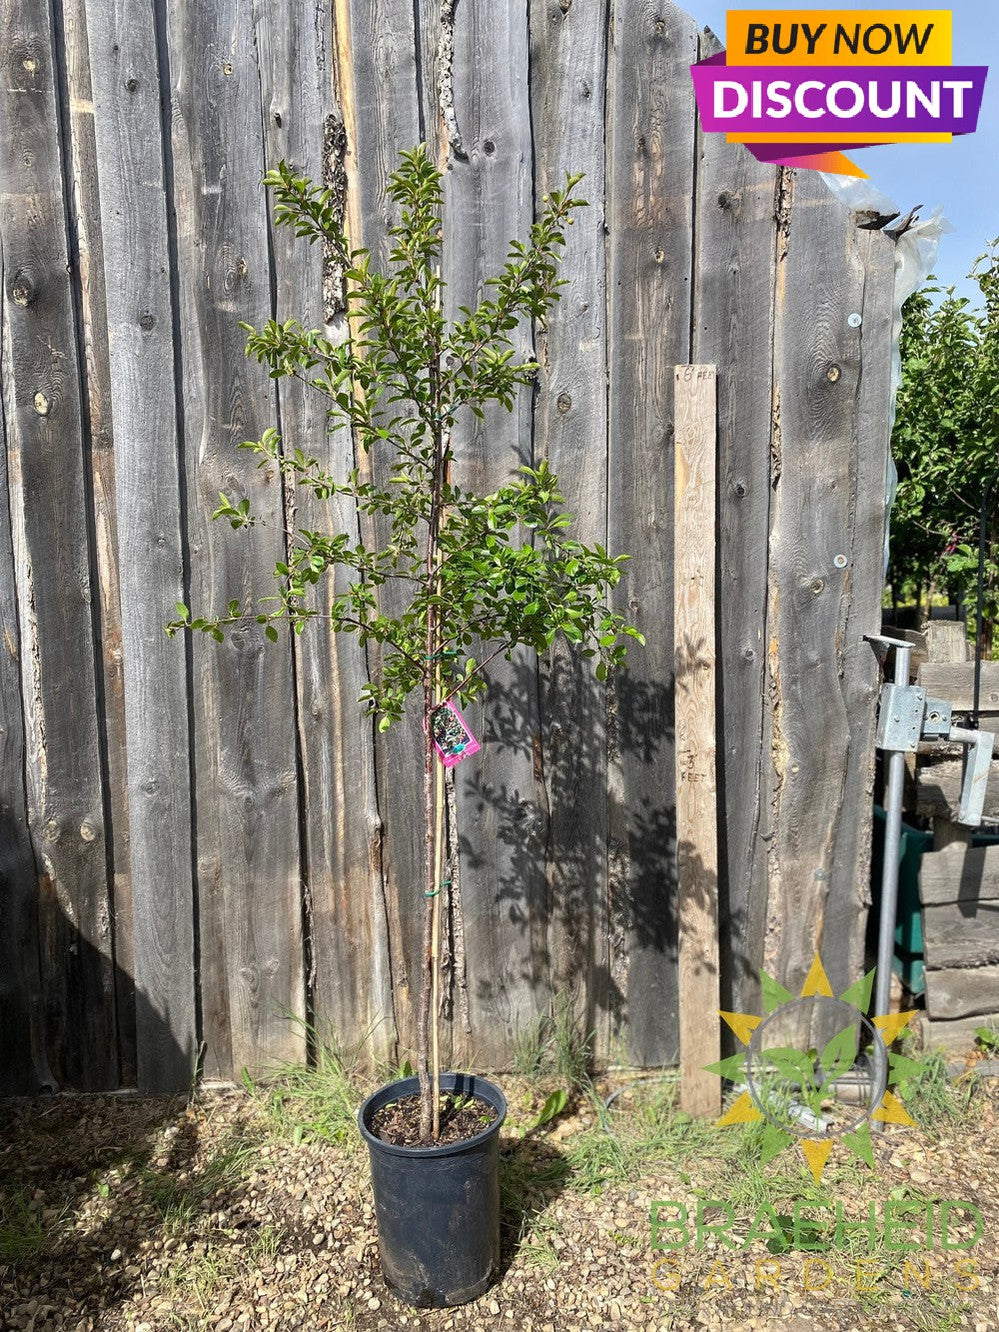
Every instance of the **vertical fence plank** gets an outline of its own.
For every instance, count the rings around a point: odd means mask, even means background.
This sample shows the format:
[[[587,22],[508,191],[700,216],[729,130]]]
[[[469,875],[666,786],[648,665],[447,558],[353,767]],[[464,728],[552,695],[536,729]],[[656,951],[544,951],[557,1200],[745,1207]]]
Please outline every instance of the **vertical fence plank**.
[[[704,1019],[719,1009],[718,846],[716,731],[717,652],[716,647],[716,367],[691,365],[676,368],[675,425],[674,621],[676,713],[676,801],[679,946],[679,1038],[681,1069],[681,1105],[689,1114],[719,1114],[721,1106],[721,1082],[704,1065],[720,1057],[719,1025]]]
[[[615,975],[620,975],[629,1057],[640,1065],[675,1061],[678,1049],[674,845],[672,639],[673,478],[671,413],[673,366],[689,361],[691,302],[692,203],[695,113],[688,69],[697,56],[695,24],[673,4],[615,7],[607,116],[608,156],[610,406],[609,411],[609,551],[635,555],[620,585],[617,603],[648,637],[647,649],[631,653],[630,668],[615,679],[611,693],[609,740],[611,831],[610,872],[616,950]]]
[[[0,157],[0,220],[5,272],[5,413],[20,635],[22,687],[26,707],[29,822],[37,865],[47,1034],[55,1078],[80,1090],[115,1085],[117,1073],[111,933],[104,844],[104,803],[100,771],[81,392],[66,207],[54,43],[49,6],[36,0],[5,0],[0,9],[3,31]]]
[[[84,422],[92,523],[92,564],[99,614],[94,626],[99,630],[98,716],[105,784],[109,879],[113,917],[116,1014],[121,1080],[124,1085],[136,1085],[134,965],[126,758],[124,686],[110,364],[90,53],[87,32],[86,0],[65,0],[52,11],[61,31],[66,89],[63,124],[71,168],[69,199],[71,252],[80,278],[76,286],[85,412]]]
[[[35,893],[37,874],[28,827],[25,788],[24,706],[21,691],[19,623],[7,469],[8,450],[6,393],[0,393],[0,490],[5,500],[0,506],[0,784],[0,1002],[5,1019],[0,1026],[0,1095],[32,1094],[53,1083],[45,1052]],[[18,297],[3,263],[3,238],[0,234],[0,386],[5,385],[12,354],[8,339],[7,302]]]
[[[116,450],[117,528],[126,557],[120,567],[131,873],[138,1086],[148,1092],[173,1090],[192,1077],[196,1053],[195,962],[189,733],[185,643],[167,640],[162,627],[184,595],[177,415],[175,393],[175,322],[172,294],[157,44],[152,11],[135,0],[116,0],[111,6],[92,5],[88,15],[107,289],[106,297],[113,387],[111,404]]]
[[[849,733],[844,811],[837,824],[833,862],[840,870],[825,905],[822,944],[831,954],[840,949],[850,958],[850,976],[857,976],[863,965],[866,918],[870,900],[876,714],[881,676],[872,650],[863,635],[881,633],[881,599],[884,580],[885,503],[890,445],[891,377],[891,329],[894,297],[895,245],[891,236],[857,229],[850,219],[848,262],[862,271],[863,287],[860,314],[860,373],[852,425],[854,442],[842,552],[847,559],[842,590],[842,689]]]
[[[387,235],[390,207],[385,192],[389,177],[398,164],[399,151],[415,146],[421,135],[417,77],[417,19],[413,4],[398,0],[336,0],[339,87],[347,139],[347,217],[352,242],[371,250],[373,265],[384,265],[389,248]],[[375,749],[378,823],[368,823],[373,891],[381,896],[388,927],[393,1009],[372,1016],[385,1019],[379,1030],[398,1035],[400,1050],[415,1050],[423,910],[423,840],[421,824],[422,736],[420,719],[414,714],[378,737]],[[398,586],[390,584],[381,588],[380,608],[389,615],[400,605]],[[380,480],[388,477],[378,457],[358,458],[358,466],[371,466]],[[350,754],[342,750],[349,773]],[[369,539],[375,525],[366,524]]]
[[[865,825],[870,789],[870,720],[861,697],[872,679],[871,667],[863,671],[861,689],[846,673],[859,668],[859,637],[871,617],[866,613],[853,622],[849,613],[851,591],[864,603],[879,594],[881,580],[851,588],[851,528],[857,504],[858,450],[876,449],[875,472],[887,456],[884,430],[876,442],[858,439],[857,418],[862,333],[849,316],[862,315],[865,282],[853,218],[830,199],[824,183],[812,172],[797,172],[784,270],[778,285],[775,321],[774,498],[770,564],[769,688],[773,717],[771,791],[774,835],[769,845],[769,892],[765,963],[791,989],[801,984],[816,948],[821,948],[835,992],[855,978],[862,961],[862,903],[868,887],[860,881],[857,842],[848,858],[837,854],[843,828]],[[861,505],[883,505],[883,488],[879,483]]]
[[[191,601],[200,609],[223,611],[230,598],[251,598],[267,585],[284,550],[282,483],[277,471],[249,469],[238,445],[276,421],[276,402],[264,369],[246,361],[240,320],[260,326],[271,310],[266,201],[260,188],[263,154],[254,12],[236,0],[207,6],[172,8],[168,14],[169,52],[173,83],[173,155],[180,289],[183,424],[191,553]],[[291,645],[286,638],[273,649],[253,627],[229,634],[224,644],[196,640],[196,782],[201,981],[207,1071],[227,1074],[303,1054],[305,1033],[286,1017],[303,1013],[303,965],[296,745]],[[248,536],[210,523],[219,493],[248,498],[263,526]]]
[[[378,1057],[389,1057],[395,1046],[387,930],[380,865],[381,829],[377,806],[372,725],[356,700],[366,677],[364,656],[353,639],[339,639],[317,622],[296,639],[298,721],[301,745],[306,891],[313,973],[312,1007],[319,1026],[347,1044],[368,1042]],[[283,12],[271,7],[262,13],[260,29],[263,109],[268,167],[282,159],[344,196],[346,147],[341,113],[334,100],[332,34],[324,5],[317,0],[310,21],[289,25]],[[294,238],[288,229],[272,229],[278,321],[296,317],[334,339],[347,335],[329,273],[324,276],[322,250]],[[350,430],[329,431],[324,400],[297,381],[280,381],[280,426],[287,448],[300,447],[337,475],[344,476],[354,464]],[[288,485],[287,509],[301,525],[318,530],[357,532],[356,505],[343,497],[318,502],[310,490]],[[334,590],[331,583],[324,589],[325,605],[329,610]]]
[[[514,1038],[548,1003],[543,925],[545,906],[544,851],[548,829],[544,798],[536,657],[518,650],[510,663],[497,659],[485,701],[469,708],[469,723],[484,745],[480,754],[457,770],[462,893],[472,1033],[469,1052],[498,1065],[509,1060]],[[510,0],[501,0],[488,8],[458,5],[455,12],[454,109],[466,156],[453,162],[448,179],[445,264],[451,310],[477,304],[485,280],[503,268],[511,238],[524,239],[533,216],[532,147],[529,138],[528,31],[526,10]],[[466,420],[455,437],[456,478],[461,487],[488,493],[508,480],[518,465],[531,462],[531,396],[522,390],[511,413],[494,403],[481,423]],[[532,356],[532,328],[522,324],[512,335],[516,358]]]
[[[719,784],[721,847],[720,928],[727,945],[722,957],[722,1005],[728,1011],[757,1011],[767,891],[766,842],[770,814],[763,756],[770,744],[765,730],[767,575],[770,522],[770,444],[772,409],[772,322],[777,241],[783,242],[787,223],[777,191],[784,178],[776,168],[760,165],[742,145],[727,143],[724,135],[699,132],[697,144],[693,360],[718,365],[719,496]],[[722,49],[720,41],[704,33],[699,53],[702,60]]]
[[[567,508],[575,517],[574,536],[588,545],[605,542],[607,517],[607,369],[603,111],[602,91],[606,74],[607,12],[604,4],[566,7],[554,0],[531,4],[531,112],[535,133],[535,194],[538,199],[553,188],[563,188],[566,173],[586,173],[580,191],[590,205],[577,213],[568,238],[560,273],[568,284],[538,338],[540,392],[535,403],[534,455],[547,459],[558,477]],[[560,994],[576,987],[587,1031],[595,1031],[600,1054],[609,1052],[612,1020],[609,925],[607,909],[607,842],[605,688],[595,681],[592,666],[560,639],[543,661],[540,674],[543,770],[549,821],[546,855],[548,960],[552,987]]]

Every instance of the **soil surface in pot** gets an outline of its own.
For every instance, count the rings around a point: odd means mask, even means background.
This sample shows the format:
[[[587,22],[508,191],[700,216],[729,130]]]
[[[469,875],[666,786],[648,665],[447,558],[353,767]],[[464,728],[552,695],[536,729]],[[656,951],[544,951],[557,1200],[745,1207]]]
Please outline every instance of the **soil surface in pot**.
[[[440,1100],[440,1137],[432,1143],[421,1140],[419,1129],[420,1098],[418,1094],[410,1094],[391,1102],[374,1113],[369,1129],[375,1136],[392,1145],[411,1147],[450,1145],[471,1138],[484,1131],[497,1118],[495,1109],[482,1100],[468,1095],[445,1094]]]

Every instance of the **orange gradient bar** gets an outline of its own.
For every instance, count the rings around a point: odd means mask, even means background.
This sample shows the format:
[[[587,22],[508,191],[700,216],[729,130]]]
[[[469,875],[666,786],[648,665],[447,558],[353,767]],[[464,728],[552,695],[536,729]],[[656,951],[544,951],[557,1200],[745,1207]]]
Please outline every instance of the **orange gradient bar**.
[[[952,64],[952,10],[875,9],[867,10],[727,10],[726,35],[726,64],[746,66],[943,66]]]
[[[785,133],[748,132],[744,133],[732,132],[726,134],[726,142],[751,143],[786,143],[790,144],[827,143],[833,138],[837,144],[857,146],[862,145],[878,145],[902,143],[950,143],[953,139],[952,133],[926,134],[910,133],[852,134],[837,131],[833,133],[796,133],[790,137]]]

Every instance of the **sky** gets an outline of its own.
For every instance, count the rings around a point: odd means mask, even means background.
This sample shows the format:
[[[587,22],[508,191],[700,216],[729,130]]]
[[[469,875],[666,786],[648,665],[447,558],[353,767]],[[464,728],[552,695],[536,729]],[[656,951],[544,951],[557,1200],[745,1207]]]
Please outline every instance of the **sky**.
[[[906,214],[914,204],[923,203],[923,216],[940,204],[955,232],[942,237],[935,274],[943,286],[955,285],[957,293],[981,304],[977,287],[965,277],[988,240],[999,236],[999,0],[953,0],[953,60],[956,65],[990,65],[978,129],[974,135],[956,138],[949,144],[904,144],[846,150],[848,156],[868,173],[872,182]],[[764,0],[756,7],[744,0],[729,5],[722,0],[680,0],[681,6],[703,26],[708,25],[724,41],[727,9],[779,9],[881,10],[874,0],[805,0],[796,7]],[[916,0],[904,6],[899,0],[888,0],[883,10],[895,9],[909,16],[921,10],[946,8],[937,0]]]

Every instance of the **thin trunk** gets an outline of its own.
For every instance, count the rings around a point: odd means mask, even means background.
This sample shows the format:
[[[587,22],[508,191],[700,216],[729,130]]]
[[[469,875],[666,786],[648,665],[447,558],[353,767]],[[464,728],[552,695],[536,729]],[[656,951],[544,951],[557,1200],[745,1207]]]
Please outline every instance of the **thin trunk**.
[[[431,1074],[430,1031],[434,973],[433,950],[433,931],[435,892],[434,813],[434,750],[431,723],[433,696],[432,676],[427,672],[424,689],[424,720],[425,736],[424,759],[425,909],[423,940],[423,963],[421,976],[418,1027],[418,1071],[420,1086],[420,1138],[422,1142],[431,1142],[438,1088]],[[431,640],[432,626],[428,630],[428,645]],[[432,621],[432,613],[427,620]]]

